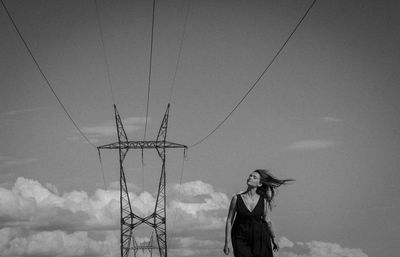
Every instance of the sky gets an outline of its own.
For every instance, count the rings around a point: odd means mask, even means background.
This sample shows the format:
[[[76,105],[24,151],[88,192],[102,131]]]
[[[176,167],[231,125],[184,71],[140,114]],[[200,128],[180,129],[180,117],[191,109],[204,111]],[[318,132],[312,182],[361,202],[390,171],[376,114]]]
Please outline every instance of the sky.
[[[224,226],[231,197],[246,188],[246,177],[255,169],[266,168],[279,178],[293,178],[295,182],[279,189],[271,215],[281,247],[278,257],[349,257],[398,256],[400,196],[399,182],[400,126],[399,49],[400,3],[396,1],[335,1],[319,0],[274,63],[241,105],[218,130],[200,144],[189,148],[186,160],[181,150],[167,150],[167,219],[169,256],[223,256]],[[18,1],[5,3],[44,73],[72,118],[93,145],[89,144],[78,132],[54,97],[14,29],[3,8],[0,12],[0,255],[6,257],[45,256],[119,256],[119,185],[118,152],[102,150],[102,167],[95,147],[117,141],[113,105],[117,106],[130,140],[143,140],[146,116],[151,30],[152,1],[98,1],[104,48],[102,44],[94,1]],[[266,67],[311,3],[303,0],[261,1],[189,1],[175,1],[156,1],[152,68],[146,140],[155,140],[167,103],[171,103],[167,140],[190,146],[202,139],[232,110]],[[134,212],[140,215],[150,214],[154,207],[161,162],[154,151],[145,151],[142,165],[141,152],[130,150],[125,166]],[[139,243],[145,243],[150,238],[151,230],[139,228],[136,235]],[[181,49],[181,37],[186,27]]]

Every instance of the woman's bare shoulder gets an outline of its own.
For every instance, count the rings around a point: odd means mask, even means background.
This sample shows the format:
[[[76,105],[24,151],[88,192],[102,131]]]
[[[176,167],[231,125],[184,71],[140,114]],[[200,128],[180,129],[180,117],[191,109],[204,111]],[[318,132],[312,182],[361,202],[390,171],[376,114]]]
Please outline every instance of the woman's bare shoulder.
[[[245,193],[245,191],[241,191],[236,193],[232,196],[232,201],[236,201],[239,195],[243,195],[241,194]]]
[[[240,191],[235,194],[236,196],[241,195],[247,192],[245,191]]]

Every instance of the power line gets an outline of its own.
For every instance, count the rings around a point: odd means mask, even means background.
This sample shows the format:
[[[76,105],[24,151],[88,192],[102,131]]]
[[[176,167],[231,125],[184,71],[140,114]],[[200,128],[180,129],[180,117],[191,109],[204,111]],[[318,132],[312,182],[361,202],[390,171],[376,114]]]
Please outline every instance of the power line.
[[[81,130],[78,126],[76,122],[74,121],[62,102],[61,102],[60,98],[59,98],[51,85],[51,84],[45,75],[40,66],[29,47],[26,41],[23,37],[16,24],[6,6],[3,0],[0,0],[4,9],[5,10],[15,29],[23,43],[29,54],[33,60],[35,64],[45,81],[47,85],[53,94],[56,98],[59,104],[62,108],[71,122],[72,122],[75,127],[84,139],[92,146],[97,149],[97,148],[86,136]],[[105,188],[106,186],[104,170],[102,165],[100,153],[99,152],[99,156],[101,165],[102,177]]]
[[[104,184],[104,189],[107,190],[106,180],[105,179],[105,175],[104,168],[101,156],[101,153],[99,148],[97,148],[98,154],[98,156],[100,164],[102,175],[103,180]]]
[[[188,20],[189,15],[190,11],[190,0],[186,0],[187,2],[186,9],[186,13],[185,17],[184,24],[181,36],[179,49],[175,70],[170,89],[170,92],[169,99],[168,103],[171,103],[172,98],[173,90],[175,83],[177,72],[180,65],[181,55],[181,51],[182,53],[184,39],[185,37]],[[182,179],[183,181],[184,166],[187,156],[187,151],[188,150],[184,149],[184,155],[182,161],[180,176],[179,181],[178,202],[180,201],[181,195]],[[177,208],[175,208],[175,211],[171,230],[173,231],[175,227],[177,215]]]
[[[13,25],[15,29],[23,43],[29,54],[33,60],[37,68],[41,74],[50,90],[56,98],[59,104],[75,127],[84,139],[91,145],[95,148],[97,148],[86,136],[81,130],[78,126],[77,124],[72,118],[56,93],[51,85],[51,84],[45,75],[40,66],[29,47],[26,41],[23,37],[16,24],[10,13],[7,8],[3,0],[0,0],[2,5]]]
[[[274,62],[286,45],[296,31],[310,11],[314,5],[316,1],[317,0],[313,0],[309,7],[297,24],[286,40],[274,56],[270,62],[264,70],[256,80],[250,88],[242,98],[236,105],[228,115],[210,132],[204,137],[195,143],[189,146],[189,148],[191,148],[198,145],[208,138],[209,137],[218,129],[222,126],[222,125],[233,113],[245,99],[255,87]]]
[[[151,80],[152,66],[153,47],[154,35],[154,27],[155,7],[155,0],[153,0],[152,13],[152,22],[151,33],[150,52],[149,70],[148,79],[148,84],[147,97],[146,112],[146,116],[144,134],[144,142],[146,139],[147,128],[148,120],[149,107],[150,95]]]
[[[186,29],[188,21],[190,6],[190,0],[185,0],[187,1],[186,12],[185,18],[184,25],[180,41],[180,43],[178,55],[173,78],[171,85],[170,92],[169,101],[168,101],[170,104],[172,97],[173,90],[175,83],[176,77],[179,66],[180,66],[181,54],[183,47],[184,38],[186,33]]]
[[[178,197],[178,201],[179,203],[181,199],[181,195],[182,183],[183,177],[185,165],[185,163],[187,156],[186,149],[184,149],[184,155],[182,160],[180,176],[179,182]],[[176,206],[174,216],[172,224],[172,228],[171,230],[173,231],[175,227],[177,215],[177,208]]]
[[[102,160],[101,153],[99,148],[97,148],[99,161],[100,162],[100,166],[102,174],[102,177],[104,185],[104,190],[107,192],[108,191],[106,183],[104,167]],[[112,212],[112,209],[110,212],[112,225],[115,226],[117,225],[115,221],[113,216],[114,216]]]
[[[94,0],[96,12],[96,16],[99,29],[100,37],[104,59],[106,67],[108,83],[109,85],[113,104],[115,104],[115,100],[112,82],[111,81],[111,76],[109,64],[105,47],[104,39],[104,35],[102,27],[100,14],[98,5],[97,0]]]
[[[146,139],[148,121],[149,105],[150,99],[151,79],[152,69],[153,49],[154,35],[155,5],[155,0],[153,0],[152,9],[152,15],[151,36],[150,47],[149,66],[148,83],[147,92],[146,113],[145,124],[143,140],[144,142]],[[144,165],[145,167],[144,158],[144,151],[145,150],[141,149],[141,153],[142,173],[142,189],[144,193],[144,178],[145,172]]]

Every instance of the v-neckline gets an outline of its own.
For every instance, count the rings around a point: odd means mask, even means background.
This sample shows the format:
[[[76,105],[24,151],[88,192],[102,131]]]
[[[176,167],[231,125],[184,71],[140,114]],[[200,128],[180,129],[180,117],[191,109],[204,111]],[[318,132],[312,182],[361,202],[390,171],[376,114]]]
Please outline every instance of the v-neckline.
[[[249,209],[244,200],[242,197],[242,194],[239,194],[240,197],[244,205],[248,212],[249,211],[251,213],[255,210],[259,203],[261,196],[259,196],[259,198],[257,202],[252,210]]]

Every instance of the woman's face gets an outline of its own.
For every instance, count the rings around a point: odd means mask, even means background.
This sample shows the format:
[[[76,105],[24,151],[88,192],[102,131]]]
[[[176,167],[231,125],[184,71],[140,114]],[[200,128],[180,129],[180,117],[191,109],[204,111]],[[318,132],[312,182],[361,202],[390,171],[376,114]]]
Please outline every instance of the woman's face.
[[[247,185],[253,187],[257,187],[261,186],[260,178],[260,174],[257,172],[252,172],[249,176],[247,180]]]

